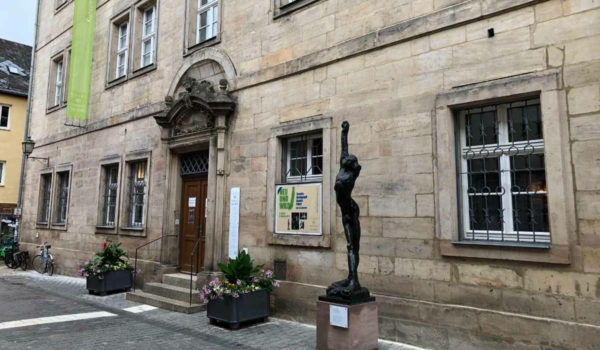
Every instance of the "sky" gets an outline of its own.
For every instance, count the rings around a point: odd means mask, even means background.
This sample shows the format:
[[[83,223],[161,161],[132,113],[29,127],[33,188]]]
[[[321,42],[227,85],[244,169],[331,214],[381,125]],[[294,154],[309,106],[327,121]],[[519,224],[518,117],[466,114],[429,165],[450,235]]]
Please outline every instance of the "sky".
[[[36,9],[37,0],[0,0],[0,38],[32,46],[33,43]],[[39,0],[43,2],[48,0]]]

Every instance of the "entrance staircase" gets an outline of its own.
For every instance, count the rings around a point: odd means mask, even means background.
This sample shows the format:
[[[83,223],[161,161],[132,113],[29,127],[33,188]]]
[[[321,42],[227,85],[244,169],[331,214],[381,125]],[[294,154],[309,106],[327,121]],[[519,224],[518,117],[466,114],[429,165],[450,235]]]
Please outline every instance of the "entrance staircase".
[[[206,310],[206,305],[201,303],[198,290],[192,290],[192,304],[189,303],[189,296],[190,278],[189,274],[176,273],[174,274],[165,274],[162,278],[162,283],[145,283],[142,291],[138,290],[126,294],[126,300],[149,305],[166,310],[189,314]],[[193,276],[192,283],[195,288],[197,276]]]

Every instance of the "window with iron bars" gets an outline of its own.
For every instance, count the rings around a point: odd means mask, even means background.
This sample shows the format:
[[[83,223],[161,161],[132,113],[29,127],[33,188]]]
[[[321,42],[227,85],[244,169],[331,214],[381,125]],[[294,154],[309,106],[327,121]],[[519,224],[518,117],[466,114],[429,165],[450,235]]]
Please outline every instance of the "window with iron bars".
[[[111,227],[115,227],[116,210],[117,202],[118,180],[118,165],[112,165],[104,167],[104,198],[102,214],[102,226]]]
[[[286,148],[285,155],[286,153],[284,181],[289,183],[298,182],[315,182],[322,181],[323,165],[323,144],[322,133],[311,134],[288,138],[285,143]]]
[[[57,174],[58,176],[58,183],[57,202],[55,218],[55,224],[64,225],[67,219],[68,204],[69,186],[69,172],[61,172]]]
[[[143,228],[144,214],[144,207],[146,198],[146,188],[147,184],[146,180],[147,168],[147,163],[144,161],[130,164],[130,183],[129,216],[129,226],[135,228]]]
[[[459,195],[462,232],[462,240],[516,243],[540,243],[549,244],[551,239],[549,223],[541,107],[539,98],[466,109],[458,111],[457,141],[460,148],[458,166]]]
[[[41,180],[40,191],[41,189],[40,198],[40,204],[39,217],[38,222],[43,224],[47,224],[49,220],[50,214],[51,189],[52,181],[52,174],[45,174],[41,176]]]

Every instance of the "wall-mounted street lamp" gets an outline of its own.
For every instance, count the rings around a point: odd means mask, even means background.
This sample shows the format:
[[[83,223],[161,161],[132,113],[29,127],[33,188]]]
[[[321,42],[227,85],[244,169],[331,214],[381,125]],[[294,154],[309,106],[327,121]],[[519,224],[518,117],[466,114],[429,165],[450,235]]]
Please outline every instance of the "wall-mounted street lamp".
[[[26,141],[23,142],[22,145],[24,155],[29,159],[33,159],[38,161],[43,164],[45,160],[46,167],[49,167],[49,157],[45,158],[41,157],[30,157],[30,155],[33,151],[34,150],[35,142],[30,138],[32,137],[28,136]]]

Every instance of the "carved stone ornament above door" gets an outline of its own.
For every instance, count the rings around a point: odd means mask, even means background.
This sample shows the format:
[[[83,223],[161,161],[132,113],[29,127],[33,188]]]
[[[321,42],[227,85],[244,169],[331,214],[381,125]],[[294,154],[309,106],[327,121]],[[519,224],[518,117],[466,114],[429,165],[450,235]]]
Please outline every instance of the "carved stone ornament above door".
[[[168,130],[168,138],[174,138],[200,132],[216,130],[222,128],[226,128],[226,119],[232,114],[237,104],[227,91],[228,82],[224,79],[220,80],[218,89],[216,89],[211,82],[207,81],[198,82],[195,78],[185,77],[182,83],[186,90],[178,94],[176,101],[170,96],[165,97],[165,103],[166,107],[165,112],[154,117],[157,123],[164,130]],[[218,117],[225,117],[225,123],[217,121],[224,119]]]

